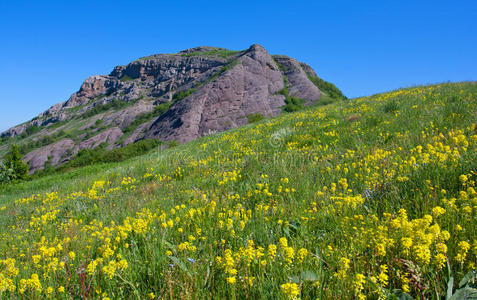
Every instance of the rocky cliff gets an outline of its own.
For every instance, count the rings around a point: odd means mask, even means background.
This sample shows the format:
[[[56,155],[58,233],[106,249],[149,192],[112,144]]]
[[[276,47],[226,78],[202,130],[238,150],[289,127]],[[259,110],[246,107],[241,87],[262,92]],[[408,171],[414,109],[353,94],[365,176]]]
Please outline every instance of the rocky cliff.
[[[199,47],[185,50],[178,53],[153,55],[136,60],[125,66],[118,66],[108,75],[98,75],[87,78],[80,87],[67,101],[55,105],[31,121],[12,128],[1,134],[4,148],[10,139],[24,145],[27,152],[23,160],[29,163],[32,171],[44,168],[46,162],[54,166],[69,160],[82,149],[93,148],[106,143],[109,149],[126,145],[144,139],[151,138],[167,141],[187,142],[212,132],[222,131],[246,124],[250,115],[274,116],[281,113],[289,98],[301,99],[305,106],[318,102],[324,93],[309,79],[317,74],[307,65],[284,55],[271,55],[261,46],[256,44],[243,51],[234,51],[211,47]]]

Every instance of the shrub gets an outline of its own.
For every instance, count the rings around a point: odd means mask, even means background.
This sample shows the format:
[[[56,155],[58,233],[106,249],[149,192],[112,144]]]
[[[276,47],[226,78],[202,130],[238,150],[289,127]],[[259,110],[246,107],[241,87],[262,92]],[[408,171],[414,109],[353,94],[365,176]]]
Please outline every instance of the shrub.
[[[0,162],[0,185],[2,184],[6,184],[16,179],[13,168],[10,163],[8,163]]]
[[[175,103],[182,100],[183,99],[187,97],[196,91],[196,90],[197,89],[193,88],[185,91],[180,91],[174,94],[172,99],[172,103]]]
[[[131,81],[135,80],[127,75],[125,75],[121,77],[120,80],[120,81],[124,82]]]
[[[305,100],[295,97],[289,97],[285,99],[286,104],[284,107],[284,111],[289,112],[294,112],[303,109],[303,104],[305,101]]]
[[[169,148],[171,148],[179,146],[179,142],[175,140],[171,140],[169,143]]]
[[[399,107],[397,102],[394,100],[392,100],[388,102],[383,106],[383,111],[386,113],[393,113],[397,111]]]
[[[254,114],[249,114],[248,117],[247,115],[248,123],[252,123],[257,122],[264,119],[264,116],[262,114],[258,113]]]
[[[303,109],[303,104],[305,100],[295,97],[290,97],[287,85],[288,80],[287,82],[286,76],[283,76],[284,84],[284,88],[278,92],[276,93],[285,96],[285,104],[282,108],[283,111],[288,112],[292,112],[297,111]]]
[[[165,113],[169,110],[171,104],[168,102],[160,104],[159,105],[155,107],[153,112],[154,116],[160,116]]]
[[[0,143],[4,143],[11,139],[11,137],[6,135],[0,138]]]
[[[4,160],[4,164],[13,170],[13,174],[15,178],[16,179],[23,180],[28,178],[28,172],[29,166],[25,163],[22,160],[22,156],[17,145],[13,144],[12,146],[11,144],[10,152],[5,156]]]

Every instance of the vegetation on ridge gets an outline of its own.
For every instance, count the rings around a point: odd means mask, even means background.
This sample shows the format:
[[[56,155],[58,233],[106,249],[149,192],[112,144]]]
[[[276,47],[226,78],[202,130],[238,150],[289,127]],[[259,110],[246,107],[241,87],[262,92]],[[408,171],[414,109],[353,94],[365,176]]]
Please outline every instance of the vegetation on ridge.
[[[238,53],[242,52],[242,51],[223,49],[219,48],[214,50],[206,51],[197,51],[189,53],[181,53],[181,56],[217,56],[223,58],[227,58]]]
[[[330,97],[336,99],[347,99],[347,97],[332,83],[326,81],[316,76],[313,77],[308,75],[308,79],[317,87],[323,92]]]
[[[0,298],[210,298],[291,299],[438,298],[475,292],[475,272],[477,257],[477,126],[475,122],[477,87],[476,83],[456,83],[411,88],[302,110],[205,138],[158,153],[153,153],[118,164],[91,166],[76,171],[0,188]]]
[[[284,86],[282,90],[280,90],[277,94],[283,95],[285,98],[285,104],[282,108],[283,111],[288,112],[293,112],[298,111],[304,108],[303,104],[305,100],[290,96],[289,93],[287,85],[288,83],[287,79],[285,75],[283,75]]]

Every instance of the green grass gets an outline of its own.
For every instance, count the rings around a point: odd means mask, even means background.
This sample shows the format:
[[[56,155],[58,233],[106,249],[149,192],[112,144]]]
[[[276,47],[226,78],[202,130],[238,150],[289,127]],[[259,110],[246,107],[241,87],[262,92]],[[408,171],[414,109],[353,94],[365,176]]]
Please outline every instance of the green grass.
[[[278,94],[283,95],[285,98],[285,105],[281,109],[285,112],[295,112],[303,109],[304,107],[305,100],[290,96],[289,93],[287,85],[287,80],[285,75],[283,75],[284,84],[284,88],[277,93]]]
[[[253,123],[263,120],[265,118],[262,114],[258,113],[254,114],[251,114],[247,116],[248,122],[249,123]]]
[[[127,75],[125,75],[121,77],[120,80],[120,81],[125,82],[136,80],[132,78]]]
[[[172,103],[174,103],[178,102],[187,97],[193,93],[198,89],[196,88],[191,88],[191,89],[183,91],[180,91],[174,94],[172,99]]]
[[[477,127],[475,123],[477,83],[456,83],[418,87],[311,107],[163,150],[155,151],[118,163],[98,164],[17,184],[0,187],[0,274],[13,281],[6,286],[15,286],[15,292],[1,291],[0,298],[145,298],[153,292],[155,298],[216,299],[288,299],[296,295],[303,299],[357,299],[361,294],[373,299],[392,298],[404,290],[413,298],[443,298],[448,292],[459,293],[459,285],[476,288],[470,279],[477,260],[476,184],[477,178]],[[31,279],[32,274],[38,274],[42,289],[21,285],[21,279]],[[14,269],[6,270],[6,259],[14,259]],[[66,264],[55,267],[55,259]],[[62,286],[66,293],[57,292]]]
[[[242,52],[243,51],[239,51],[224,49],[213,49],[215,50],[205,51],[199,51],[188,53],[184,53],[180,55],[183,56],[189,57],[193,56],[201,56],[216,57],[227,58],[238,53]]]
[[[316,77],[308,76],[308,79],[314,83],[321,91],[325,93],[330,97],[336,99],[347,99],[347,97],[333,84],[322,79],[318,77]]]
[[[29,142],[21,145],[19,149],[20,151],[23,155],[35,149],[40,148],[44,146],[49,145],[59,140],[62,136],[66,135],[65,132],[61,131],[57,133],[57,134],[44,136],[39,139],[38,140]]]
[[[98,114],[105,112],[112,109],[117,110],[121,109],[127,106],[131,105],[131,103],[126,101],[115,99],[111,100],[113,101],[103,104],[101,104],[97,105],[83,113],[81,116],[82,119],[91,117]]]

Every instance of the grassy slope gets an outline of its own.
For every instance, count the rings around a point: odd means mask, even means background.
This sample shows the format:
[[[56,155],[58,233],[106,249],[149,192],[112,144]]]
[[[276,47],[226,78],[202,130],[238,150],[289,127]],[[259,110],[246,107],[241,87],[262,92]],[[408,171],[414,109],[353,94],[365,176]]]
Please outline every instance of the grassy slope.
[[[389,294],[394,289],[403,289],[415,297],[422,295],[432,298],[446,294],[449,270],[445,261],[447,256],[456,284],[475,266],[477,251],[477,194],[474,189],[477,165],[477,131],[475,123],[477,108],[477,84],[460,83],[411,88],[314,108],[249,125],[232,131],[208,137],[171,149],[156,152],[121,163],[91,166],[67,173],[7,187],[0,191],[0,298],[23,292],[33,297],[46,296],[66,297],[61,291],[79,297],[143,298],[147,295],[168,298],[286,298],[300,292],[301,298],[353,298],[363,294],[377,296]],[[2,291],[2,287],[12,287],[12,292]]]

